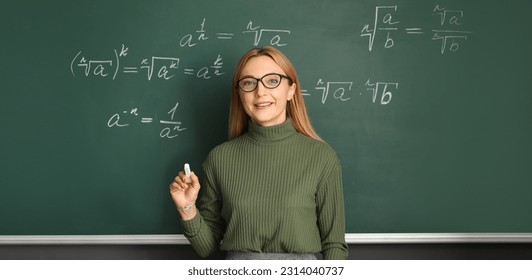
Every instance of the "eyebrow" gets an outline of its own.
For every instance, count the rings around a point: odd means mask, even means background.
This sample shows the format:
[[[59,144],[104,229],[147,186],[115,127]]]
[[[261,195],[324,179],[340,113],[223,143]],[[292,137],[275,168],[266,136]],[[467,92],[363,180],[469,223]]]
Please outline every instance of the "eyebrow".
[[[254,76],[250,75],[246,75],[244,76],[240,76],[239,79],[250,78],[256,78]]]
[[[267,73],[263,75],[259,78],[256,78],[255,76],[249,75],[241,76],[240,75],[239,80],[246,78],[249,78],[260,79],[266,76],[271,74],[275,74],[283,76],[287,76],[288,75],[274,72],[269,72],[271,73]]]

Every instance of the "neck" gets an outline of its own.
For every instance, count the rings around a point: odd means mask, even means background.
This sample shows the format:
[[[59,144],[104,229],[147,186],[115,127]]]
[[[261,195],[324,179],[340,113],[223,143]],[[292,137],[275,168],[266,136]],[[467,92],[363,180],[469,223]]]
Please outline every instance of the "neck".
[[[287,119],[286,121],[280,124],[276,125],[263,127],[256,124],[250,121],[248,124],[248,133],[249,137],[255,140],[262,141],[269,141],[267,142],[279,141],[290,137],[297,133],[297,132],[293,126],[291,119]]]

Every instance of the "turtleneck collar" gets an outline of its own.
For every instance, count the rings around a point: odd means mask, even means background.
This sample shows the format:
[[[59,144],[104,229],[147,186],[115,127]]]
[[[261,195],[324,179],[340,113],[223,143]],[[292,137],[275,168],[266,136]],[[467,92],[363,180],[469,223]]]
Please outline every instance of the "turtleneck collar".
[[[256,124],[251,121],[248,122],[248,136],[253,139],[259,141],[271,142],[278,141],[288,138],[296,134],[297,132],[292,123],[291,119],[287,118],[285,122],[277,125],[264,127]]]

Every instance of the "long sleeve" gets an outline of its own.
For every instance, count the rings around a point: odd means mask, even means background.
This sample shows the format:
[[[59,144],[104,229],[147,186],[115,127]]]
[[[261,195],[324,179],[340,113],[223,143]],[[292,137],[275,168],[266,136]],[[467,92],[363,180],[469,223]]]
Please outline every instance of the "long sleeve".
[[[204,165],[205,178],[202,184],[202,192],[199,205],[199,210],[195,218],[187,221],[182,221],[182,225],[185,235],[197,253],[203,257],[209,256],[218,250],[225,228],[225,224],[220,215],[222,202],[220,194],[214,182],[214,175],[212,174],[211,161],[207,160]]]
[[[332,169],[321,186],[320,185],[316,197],[317,201],[318,223],[321,238],[323,258],[327,260],[340,259],[346,259],[348,255],[347,245],[345,241],[345,217],[344,208],[343,189],[341,169],[337,159],[332,164]]]

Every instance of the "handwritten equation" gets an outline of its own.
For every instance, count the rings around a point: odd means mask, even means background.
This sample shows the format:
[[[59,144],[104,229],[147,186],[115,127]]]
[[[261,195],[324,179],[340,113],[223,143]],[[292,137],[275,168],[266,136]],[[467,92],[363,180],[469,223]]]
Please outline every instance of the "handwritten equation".
[[[179,105],[178,101],[171,109],[167,114],[169,117],[169,119],[161,120],[156,120],[151,116],[139,116],[139,108],[134,108],[122,111],[118,113],[114,113],[108,120],[107,125],[110,128],[124,128],[129,126],[132,124],[131,120],[133,116],[133,121],[144,125],[148,125],[153,124],[158,122],[163,127],[159,134],[160,137],[170,139],[177,137],[183,131],[187,129],[182,126],[182,122],[174,120],[175,113]]]
[[[286,29],[282,29],[262,28],[261,26],[255,25],[250,21],[241,33],[247,35],[251,35],[253,42],[253,46],[265,44],[279,47],[286,46],[288,43],[283,39],[292,32]],[[199,29],[193,32],[180,37],[179,44],[182,47],[193,47],[206,40],[213,38],[206,30],[206,17],[202,21],[199,25]],[[236,36],[235,33],[223,31],[224,32],[215,32],[215,39],[220,40],[231,40]]]
[[[425,30],[421,27],[415,26],[405,26],[400,24],[401,22],[396,19],[396,12],[399,10],[396,4],[391,6],[376,6],[373,25],[365,24],[361,31],[361,37],[368,37],[368,45],[369,51],[372,51],[375,43],[375,39],[379,36],[385,37],[383,47],[387,49],[394,47],[395,43],[395,37],[399,32],[403,32],[410,36],[420,36],[425,34]],[[458,51],[461,45],[471,35],[471,31],[461,29],[463,24],[464,14],[463,10],[448,9],[437,4],[433,10],[432,13],[438,23],[438,28],[431,29],[433,41],[440,41],[440,53],[443,54],[448,51],[454,52]]]
[[[320,78],[316,84],[314,89],[318,91],[318,96],[321,96],[321,101],[323,105],[331,99],[341,102],[343,102],[351,100],[356,91],[361,89],[355,89],[353,81],[325,81]],[[385,82],[381,81],[377,82],[372,81],[368,78],[359,94],[360,96],[369,94],[371,98],[372,103],[382,105],[388,105],[391,101],[393,96],[397,91],[399,87],[399,82]],[[312,96],[312,94],[307,90],[302,90],[303,96]]]
[[[75,55],[71,62],[70,67],[71,72],[74,77],[78,77],[79,71],[84,77],[93,76],[103,78],[109,78],[115,80],[120,75],[145,75],[148,81],[154,78],[168,80],[178,74],[181,61],[180,57],[172,57],[156,56],[146,57],[141,60],[134,63],[127,64],[123,61],[127,56],[130,49],[123,44],[120,50],[114,49],[114,55],[106,59],[89,59],[80,51]],[[212,64],[193,68],[184,68],[182,72],[185,75],[192,75],[198,78],[207,79],[217,76],[224,75],[223,69],[223,59],[219,53],[213,60]]]

